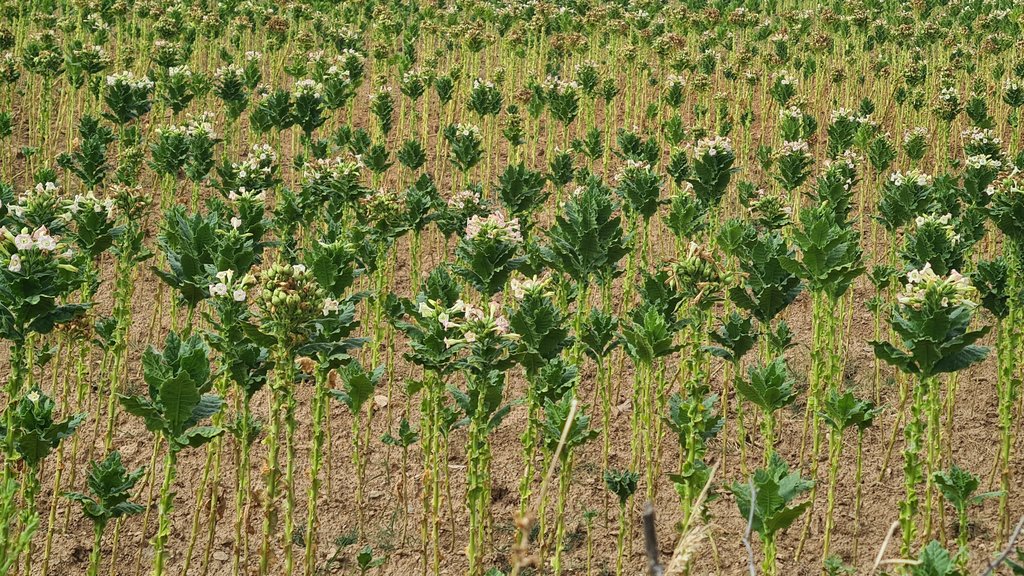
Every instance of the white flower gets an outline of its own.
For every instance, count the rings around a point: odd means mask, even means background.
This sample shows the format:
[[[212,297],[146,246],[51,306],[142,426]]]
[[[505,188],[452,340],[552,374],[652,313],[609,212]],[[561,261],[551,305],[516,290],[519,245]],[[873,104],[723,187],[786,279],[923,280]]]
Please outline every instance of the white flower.
[[[245,290],[240,288],[236,288],[232,293],[232,297],[234,301],[239,302],[243,302],[247,299],[247,294]]]
[[[29,234],[23,233],[17,235],[14,240],[15,246],[19,251],[25,251],[30,249],[34,246],[34,242]]]
[[[418,307],[418,311],[420,315],[426,318],[432,318],[435,314],[435,310],[425,301],[419,303]]]
[[[472,331],[468,331],[464,334],[464,338],[467,343],[473,343],[477,341],[477,335]]]
[[[39,238],[36,243],[37,247],[44,252],[50,252],[56,250],[57,246],[57,242],[53,237],[46,234],[42,234]]]
[[[209,290],[212,297],[225,297],[228,293],[228,286],[222,282],[209,286]]]
[[[306,271],[306,266],[302,264],[296,264],[292,265],[293,272],[299,274],[304,274]]]
[[[467,320],[472,322],[481,321],[484,319],[484,314],[483,310],[471,305],[467,304],[465,308],[465,316]]]
[[[327,316],[332,313],[336,313],[339,309],[339,301],[329,297],[324,300],[322,310],[323,315]]]
[[[450,320],[450,314],[447,312],[443,312],[437,315],[438,322],[447,330],[457,327],[458,325]]]
[[[231,283],[234,274],[233,270],[228,270],[220,271],[216,273],[216,278],[222,283],[227,284]]]
[[[508,334],[510,331],[510,323],[508,319],[504,316],[497,316],[495,319],[495,329],[501,334]]]
[[[242,223],[240,219],[236,217],[232,217],[230,221],[230,224],[232,228],[237,230],[241,225]]]
[[[8,270],[14,273],[20,273],[22,268],[21,258],[18,254],[14,254],[10,256],[10,261],[8,265]]]
[[[31,391],[26,395],[26,399],[34,404],[39,402],[40,398],[40,394],[35,391]]]

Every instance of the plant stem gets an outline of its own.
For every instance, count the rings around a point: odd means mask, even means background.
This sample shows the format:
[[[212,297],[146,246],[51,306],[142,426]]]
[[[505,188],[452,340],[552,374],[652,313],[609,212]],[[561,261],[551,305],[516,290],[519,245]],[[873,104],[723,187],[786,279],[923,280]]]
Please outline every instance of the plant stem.
[[[159,576],[163,574],[166,556],[165,549],[166,543],[170,533],[171,527],[170,515],[173,508],[173,493],[171,489],[175,477],[176,460],[177,454],[169,442],[164,464],[164,473],[158,510],[158,527],[152,541],[154,556],[152,576]]]

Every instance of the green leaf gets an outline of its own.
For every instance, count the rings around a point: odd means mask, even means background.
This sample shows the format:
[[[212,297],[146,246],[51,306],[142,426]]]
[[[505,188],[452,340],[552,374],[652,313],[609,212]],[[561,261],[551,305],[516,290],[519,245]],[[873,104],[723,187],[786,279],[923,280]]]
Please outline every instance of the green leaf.
[[[933,540],[926,545],[922,550],[918,558],[918,563],[911,566],[911,572],[912,576],[958,576],[961,574],[949,552],[943,548],[939,542]]]
[[[751,366],[748,370],[748,379],[738,378],[735,383],[737,391],[750,401],[762,409],[766,414],[770,414],[792,403],[795,399],[794,380],[790,375],[785,360],[781,357],[764,366]]]
[[[362,409],[364,405],[373,395],[384,372],[384,366],[379,366],[375,369],[368,372],[358,362],[354,361],[337,371],[344,385],[344,390],[331,390],[330,394],[335,398],[345,404],[353,414],[358,414]]]
[[[143,419],[146,427],[151,432],[162,432],[166,427],[163,415],[159,409],[148,399],[144,397],[136,395],[131,396],[117,395],[122,406],[128,413]]]
[[[174,439],[174,444],[176,444],[178,450],[186,447],[195,448],[201,447],[219,436],[225,432],[223,428],[211,426],[192,427]]]
[[[916,365],[912,363],[912,356],[909,354],[898,349],[892,344],[887,342],[871,341],[870,343],[873,347],[876,356],[885,362],[895,366],[905,372],[912,372]]]
[[[933,480],[945,498],[956,509],[962,513],[973,500],[972,496],[981,484],[979,478],[970,472],[954,464],[949,470],[935,472],[932,476]]]
[[[737,482],[729,486],[729,490],[734,494],[742,517],[748,518],[753,507],[753,529],[763,538],[773,538],[778,531],[786,528],[811,505],[809,501],[794,505],[790,504],[793,500],[811,489],[814,483],[800,477],[799,472],[790,472],[788,466],[777,453],[772,452],[766,467],[755,471],[752,481],[754,494],[751,494],[751,483]]]
[[[937,373],[957,372],[982,361],[986,358],[990,350],[990,347],[982,346],[970,345],[949,356],[943,358],[935,364],[934,372]]]
[[[175,437],[184,433],[192,421],[192,416],[202,398],[193,380],[187,374],[179,374],[164,381],[159,391],[160,402],[163,410],[163,417],[167,427],[165,431],[168,436]]]
[[[806,501],[794,506],[781,509],[776,513],[764,520],[765,532],[772,533],[787,529],[806,510],[811,506],[812,502]]]

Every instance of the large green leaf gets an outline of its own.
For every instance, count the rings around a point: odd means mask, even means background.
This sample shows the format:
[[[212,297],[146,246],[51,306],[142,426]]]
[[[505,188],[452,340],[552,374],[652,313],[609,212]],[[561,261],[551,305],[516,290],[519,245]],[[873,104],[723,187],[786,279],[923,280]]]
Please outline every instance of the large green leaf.
[[[172,440],[174,440],[175,449],[179,449],[187,447],[194,448],[201,447],[224,433],[224,429],[219,427],[209,426],[201,426],[191,428],[186,431]]]
[[[162,432],[167,428],[161,410],[151,401],[144,397],[136,395],[129,396],[123,395],[117,395],[122,406],[128,413],[143,419],[147,430],[154,432]]]
[[[164,381],[159,392],[159,397],[168,436],[176,437],[184,433],[192,423],[192,416],[202,397],[193,380],[187,374],[178,374]]]

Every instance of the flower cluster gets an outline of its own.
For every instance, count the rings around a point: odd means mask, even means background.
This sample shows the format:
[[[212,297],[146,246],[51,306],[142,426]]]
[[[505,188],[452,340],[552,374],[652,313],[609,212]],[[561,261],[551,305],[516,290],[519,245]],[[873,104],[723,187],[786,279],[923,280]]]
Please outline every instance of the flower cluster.
[[[494,82],[480,78],[474,78],[472,88],[475,90],[483,88],[486,89],[496,89],[496,86]],[[406,76],[410,74],[416,74],[411,70],[406,72]]]
[[[14,250],[6,250],[8,254],[6,265],[7,270],[13,273],[21,273],[24,260],[33,254],[49,255],[64,250],[60,257],[70,257],[70,250],[66,249],[64,245],[59,242],[59,238],[52,236],[46,227],[39,227],[30,233],[27,228],[16,235],[5,227],[0,229],[0,238],[12,243]]]
[[[529,294],[540,293],[547,296],[552,296],[553,292],[548,289],[551,283],[551,277],[547,275],[537,276],[521,279],[514,277],[510,280],[510,286],[513,297],[517,300],[521,301]]]
[[[809,148],[809,144],[805,141],[791,141],[783,142],[781,152],[781,154],[786,156],[798,154],[805,155],[810,155]]]
[[[335,62],[351,72],[353,69],[360,68],[364,65],[365,57],[359,52],[349,48],[347,48],[340,51],[338,55],[335,58]]]
[[[484,217],[474,215],[469,218],[466,225],[465,236],[468,241],[478,238],[485,238],[517,244],[523,243],[523,239],[518,218],[506,219],[502,212],[496,212]]]
[[[1024,96],[1024,84],[1017,79],[1013,78],[1007,78],[1003,84],[1004,94],[1004,100],[1012,106],[1018,106]]]
[[[244,83],[244,71],[240,66],[233,64],[217,68],[214,73],[214,80],[216,84],[221,85],[229,83]]]
[[[833,110],[830,116],[830,122],[834,124],[837,122],[844,121],[859,125],[864,122],[869,120],[867,116],[860,115],[849,109],[841,107],[835,110]]]
[[[303,166],[302,179],[304,183],[322,183],[337,182],[352,179],[358,180],[360,167],[357,162],[346,160],[340,157],[314,159]]]
[[[324,72],[322,76],[322,80],[330,82],[342,82],[346,83],[351,81],[351,72],[340,64],[330,64]]]
[[[155,131],[158,136],[165,136],[178,137],[190,139],[195,138],[204,138],[210,140],[215,140],[217,136],[211,121],[213,117],[212,113],[205,112],[198,115],[189,115],[185,123],[180,125],[161,126],[156,128]]]
[[[73,215],[83,211],[87,212],[91,211],[97,213],[105,212],[107,220],[114,219],[115,209],[115,202],[114,198],[98,199],[92,191],[84,195],[79,194],[74,197],[72,201],[67,207],[68,215]]]
[[[973,300],[976,290],[971,284],[970,279],[953,269],[947,277],[938,276],[932,269],[930,263],[926,263],[920,270],[913,270],[908,273],[903,292],[898,297],[898,303],[918,311],[927,305],[936,306],[943,308],[960,307],[974,308],[977,304]]]
[[[272,147],[266,144],[254,144],[247,158],[240,162],[236,162],[231,164],[232,176],[236,185],[229,193],[229,197],[236,196],[243,196],[249,194],[257,194],[271,187],[278,169],[277,162],[278,156]]]
[[[625,163],[621,168],[614,176],[614,182],[619,183],[638,172],[646,172],[651,170],[651,164],[645,161],[628,158]]]
[[[437,313],[436,318],[446,329],[454,329],[460,334],[462,338],[444,338],[444,344],[449,348],[461,344],[473,344],[485,338],[513,341],[518,339],[518,335],[511,332],[509,320],[502,313],[502,305],[497,302],[490,302],[486,310],[458,300],[451,309]],[[425,311],[421,303],[421,314]]]
[[[893,172],[889,178],[890,183],[895,186],[902,186],[906,183],[913,183],[919,186],[924,187],[931,185],[932,181],[932,177],[925,173],[916,170],[912,170],[905,174],[899,171]]]
[[[952,216],[949,212],[940,216],[934,215],[919,216],[915,218],[915,223],[918,228],[929,226],[933,226],[942,229],[950,241],[952,245],[956,245],[960,243],[961,239],[961,235],[957,233],[952,221]]]
[[[685,79],[681,76],[677,74],[669,74],[665,80],[666,86],[671,87],[677,87],[681,88],[685,86]]]
[[[802,120],[804,116],[803,111],[799,107],[795,106],[788,106],[780,109],[779,114],[780,120]]]
[[[773,76],[773,83],[779,84],[785,86],[795,86],[797,83],[796,77],[788,71],[783,70],[783,71],[776,72]]]
[[[436,321],[445,331],[457,329],[465,319],[465,313],[467,305],[462,299],[458,299],[451,307],[445,307],[440,302],[433,300],[428,300],[420,302],[417,309],[419,315],[425,319]],[[450,347],[447,337],[445,339],[446,346]]]
[[[964,140],[964,152],[968,157],[978,155],[986,155],[996,159],[1001,158],[1002,152],[1002,140],[992,129],[984,129],[972,127],[962,132],[962,137]]]
[[[179,66],[175,66],[171,67],[167,70],[167,74],[168,78],[176,78],[191,79],[194,75],[194,74],[190,67],[186,65]]]
[[[245,302],[248,296],[247,289],[256,283],[255,277],[250,274],[246,274],[237,279],[234,270],[225,270],[216,273],[217,283],[209,285],[209,290],[211,297],[218,298],[226,298],[230,297],[234,302]]]
[[[33,208],[43,207],[41,212],[48,213],[50,207],[61,203],[59,192],[60,188],[59,183],[48,181],[44,183],[38,183],[31,189],[26,190],[23,194],[19,195],[15,202],[11,202],[6,206],[8,214],[17,219],[22,219],[26,215],[34,212]]]
[[[90,31],[94,33],[106,31],[110,31],[110,25],[105,22],[103,18],[103,14],[99,11],[88,13],[88,15],[84,18],[85,23]]]
[[[938,98],[941,107],[949,111],[958,110],[960,103],[960,95],[958,90],[954,87],[941,88]]]
[[[322,99],[324,89],[323,85],[316,81],[311,79],[303,79],[295,83],[295,96],[311,96],[317,99]]]
[[[451,196],[447,201],[448,208],[459,211],[464,211],[474,209],[480,206],[482,201],[479,190],[471,188],[465,188]]]
[[[903,144],[906,145],[911,144],[917,141],[923,141],[928,137],[929,133],[927,128],[923,127],[915,127],[904,132],[903,137]]]
[[[478,141],[482,141],[481,131],[479,127],[475,125],[466,123],[457,123],[453,125],[454,129],[455,135],[461,138],[471,138]]]
[[[731,141],[728,137],[715,136],[699,140],[694,148],[694,152],[697,157],[710,156],[716,156],[720,154],[733,154],[733,149]]]
[[[212,123],[214,116],[211,112],[203,112],[197,115],[189,114],[184,125],[186,130],[186,134],[191,137],[204,137],[212,140],[218,138]]]
[[[968,156],[966,160],[967,167],[973,169],[984,169],[993,170],[998,172],[1002,167],[1002,162],[987,155],[978,155]]]
[[[152,89],[154,85],[153,81],[146,77],[137,78],[131,71],[123,71],[114,74],[108,75],[106,81],[107,86],[126,86],[136,91],[147,92]]]
[[[401,79],[401,84],[409,84],[417,82],[423,82],[425,75],[417,70],[411,69],[404,72]],[[480,79],[474,79],[474,88],[482,81]],[[487,82],[487,84],[493,85],[493,83]]]
[[[844,151],[837,157],[826,160],[825,165],[826,172],[827,171],[835,166],[848,171],[855,171],[858,164],[864,159],[855,151],[850,149]]]
[[[88,62],[95,66],[100,68],[108,66],[113,62],[104,46],[94,44],[82,48],[74,52],[76,58],[84,62]]]

